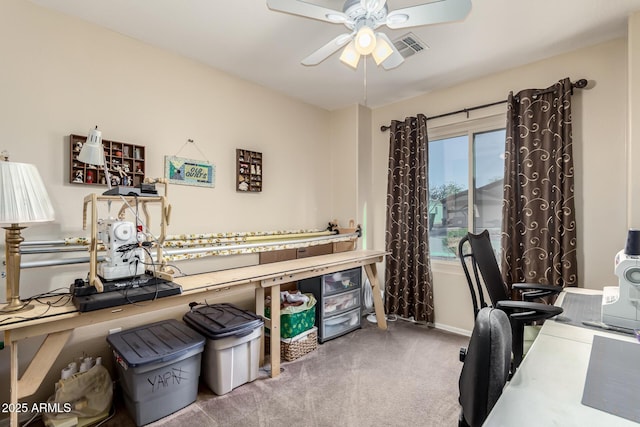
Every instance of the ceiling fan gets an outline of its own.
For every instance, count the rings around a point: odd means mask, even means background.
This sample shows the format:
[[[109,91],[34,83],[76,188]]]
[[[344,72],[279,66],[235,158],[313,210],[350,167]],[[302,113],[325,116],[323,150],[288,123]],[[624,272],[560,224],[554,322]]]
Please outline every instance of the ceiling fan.
[[[385,0],[346,0],[342,12],[300,0],[265,0],[269,9],[346,26],[349,32],[341,34],[302,60],[302,65],[313,66],[318,64],[346,45],[340,57],[341,61],[356,69],[361,56],[372,55],[377,65],[382,65],[387,71],[400,65],[404,60],[387,35],[375,30],[384,25],[391,29],[407,28],[460,20],[466,17],[471,8],[471,0],[438,0],[423,4],[389,11]]]

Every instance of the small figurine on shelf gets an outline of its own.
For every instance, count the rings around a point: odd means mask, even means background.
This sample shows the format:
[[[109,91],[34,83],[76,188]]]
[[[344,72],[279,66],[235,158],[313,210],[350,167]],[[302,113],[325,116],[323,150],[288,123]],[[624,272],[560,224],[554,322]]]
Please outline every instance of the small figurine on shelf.
[[[75,183],[83,183],[84,181],[84,175],[82,170],[77,170],[75,173],[75,175],[73,181]]]
[[[74,151],[76,152],[80,152],[82,148],[83,144],[81,141],[76,141],[74,145]]]
[[[91,171],[87,171],[86,178],[86,183],[91,184],[93,183],[93,172]]]
[[[112,186],[116,186],[120,185],[120,177],[116,175],[111,175],[111,184]]]
[[[105,176],[102,176],[100,180],[100,183],[104,185],[106,185],[106,180]]]
[[[136,167],[136,173],[143,173],[143,171],[139,162],[138,164],[137,162]]]

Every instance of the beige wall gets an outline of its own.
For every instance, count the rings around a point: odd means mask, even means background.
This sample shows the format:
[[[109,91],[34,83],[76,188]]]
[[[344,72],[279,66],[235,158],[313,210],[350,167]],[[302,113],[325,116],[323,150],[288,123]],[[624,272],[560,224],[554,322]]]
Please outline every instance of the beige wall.
[[[628,74],[629,94],[628,98],[629,106],[628,136],[627,155],[627,181],[628,203],[628,219],[627,224],[629,228],[640,228],[640,181],[637,177],[640,172],[640,62],[640,12],[634,14],[629,18],[628,29]]]
[[[372,232],[373,223],[369,207],[369,203],[372,197],[372,185],[374,173],[372,142],[372,110],[365,106],[359,105],[358,110],[357,165],[358,187],[357,186],[358,216],[357,223],[361,225],[362,231],[362,237],[360,243],[361,247],[367,249],[372,249],[372,243],[369,236]]]
[[[334,212],[341,218],[357,221],[357,201],[354,196],[357,191],[357,144],[358,130],[355,125],[358,121],[358,111],[357,106],[351,106],[330,113],[330,119],[329,130],[330,134],[329,143],[325,145],[324,156],[331,156],[331,164],[325,175],[325,185],[336,190],[332,192],[332,204],[335,208]],[[340,225],[348,226],[348,222]]]
[[[627,120],[627,41],[620,39],[580,50],[438,91],[373,110],[374,195],[371,201],[374,217],[373,247],[384,248],[384,224],[387,151],[389,134],[378,131],[380,125],[387,125],[393,119],[403,119],[407,116],[423,113],[429,116],[505,99],[509,92],[534,87],[544,88],[567,76],[574,80],[587,77],[591,88],[574,92],[573,127],[576,180],[576,206],[578,225],[580,282],[583,287],[598,289],[605,285],[613,285],[618,282],[613,273],[613,260],[615,253],[623,247],[626,236],[627,214],[625,148]],[[453,330],[471,330],[473,318],[469,295],[459,262],[433,261],[436,325]],[[475,112],[470,118],[496,113],[496,108]],[[430,122],[430,126],[443,124]],[[465,119],[461,114],[456,120]]]
[[[332,168],[330,144],[331,113],[212,69],[204,65],[66,16],[40,8],[24,0],[2,0],[0,6],[0,150],[8,150],[12,161],[35,163],[44,179],[56,211],[56,219],[52,224],[29,227],[24,233],[27,240],[87,235],[82,229],[82,200],[88,193],[105,189],[69,184],[68,134],[86,134],[93,125],[99,125],[105,139],[119,140],[147,146],[147,176],[162,177],[164,156],[177,154],[188,138],[195,140],[197,146],[216,167],[216,188],[202,188],[172,185],[169,194],[173,210],[169,233],[201,232],[252,231],[320,227],[343,214],[354,217],[357,213],[355,200],[349,210],[333,211],[333,181],[328,179]],[[23,270],[21,296],[27,296],[70,285],[74,278],[87,276],[88,265]],[[244,148],[264,152],[264,191],[259,194],[236,193],[235,188],[235,148]],[[105,335],[109,328],[132,326],[130,321],[77,330],[60,360],[60,366],[84,352],[106,352]],[[256,263],[257,256],[245,255],[177,263],[182,270],[189,273]],[[0,383],[8,384],[8,350],[0,351]],[[351,150],[345,170],[351,174],[349,192],[353,195],[355,148],[346,147],[345,151]],[[186,147],[179,156],[201,159],[202,155],[194,147]],[[155,318],[180,317],[183,310],[156,313]],[[24,346],[20,359],[26,364],[33,351],[33,346]],[[232,298],[245,303],[254,295],[249,291]],[[4,386],[0,391],[0,401],[8,401],[8,390]],[[43,390],[34,398],[45,399],[53,390]],[[0,286],[0,300],[4,300],[4,281]],[[149,322],[150,318],[135,319],[136,323]]]

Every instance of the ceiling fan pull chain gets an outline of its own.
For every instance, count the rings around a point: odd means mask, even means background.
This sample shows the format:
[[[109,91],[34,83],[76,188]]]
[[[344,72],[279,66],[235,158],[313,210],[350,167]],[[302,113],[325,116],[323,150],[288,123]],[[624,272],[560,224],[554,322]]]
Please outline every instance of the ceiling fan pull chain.
[[[364,68],[363,66],[364,72],[364,106],[367,106],[367,59],[365,56],[363,63],[364,63]]]

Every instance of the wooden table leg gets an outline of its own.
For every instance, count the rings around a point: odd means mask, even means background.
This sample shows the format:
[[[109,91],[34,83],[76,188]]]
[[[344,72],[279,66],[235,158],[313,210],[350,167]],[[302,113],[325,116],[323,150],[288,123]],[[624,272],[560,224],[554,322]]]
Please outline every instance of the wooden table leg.
[[[18,355],[18,342],[12,342],[10,336],[10,332],[5,332],[5,339],[10,345],[10,407],[17,408],[18,400],[18,378],[19,374]],[[18,427],[18,411],[14,410],[10,412],[10,427]]]
[[[10,344],[10,408],[18,408],[19,399],[33,395],[37,391],[71,335],[73,330],[65,330],[48,334],[28,366],[21,379],[19,375],[18,352],[18,345],[19,341],[12,340],[10,331],[5,331],[5,338]],[[18,415],[20,411],[15,410],[11,410],[10,417],[10,423],[11,427],[18,427]]]
[[[275,285],[270,287],[271,291],[271,317],[270,340],[271,375],[272,378],[278,377],[280,372],[280,285]]]
[[[255,290],[255,304],[256,314],[264,319],[264,310],[265,306],[264,301],[264,288],[258,286]],[[265,355],[265,326],[263,326],[261,335],[260,344],[260,348],[259,365],[262,366],[264,365]]]
[[[364,265],[365,271],[371,285],[373,296],[374,305],[377,323],[379,328],[386,330],[387,328],[386,316],[384,311],[384,307],[379,287],[380,287],[378,280],[377,273],[377,268],[375,263]]]

